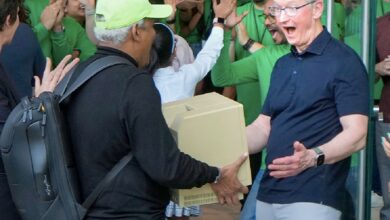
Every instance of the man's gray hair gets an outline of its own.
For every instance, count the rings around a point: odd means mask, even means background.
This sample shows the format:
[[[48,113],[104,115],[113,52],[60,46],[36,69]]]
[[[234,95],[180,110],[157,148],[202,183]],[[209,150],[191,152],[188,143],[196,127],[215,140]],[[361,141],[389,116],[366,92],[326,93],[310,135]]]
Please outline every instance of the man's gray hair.
[[[141,20],[129,26],[121,28],[108,30],[103,28],[100,28],[95,26],[94,29],[94,33],[96,38],[100,43],[100,41],[105,42],[111,42],[114,44],[118,45],[123,43],[128,36],[129,31],[130,31],[133,26],[138,25],[143,26],[145,20]]]

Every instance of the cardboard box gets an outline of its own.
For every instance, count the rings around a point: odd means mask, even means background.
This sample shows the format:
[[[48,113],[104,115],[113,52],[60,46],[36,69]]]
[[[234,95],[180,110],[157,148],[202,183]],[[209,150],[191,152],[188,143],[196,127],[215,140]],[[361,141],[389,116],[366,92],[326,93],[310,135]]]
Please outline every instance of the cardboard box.
[[[213,166],[222,167],[233,162],[239,158],[239,156],[248,151],[247,143],[245,133],[245,125],[243,113],[243,108],[241,104],[216,93],[210,93],[202,95],[196,96],[189,99],[163,104],[162,110],[166,121],[181,151],[199,160],[207,163]],[[187,190],[177,189],[172,189],[172,200],[182,206],[200,205],[205,204],[218,203],[217,198],[208,183],[204,187]],[[241,166],[238,176],[243,185],[250,185],[252,181],[251,177],[249,159]]]

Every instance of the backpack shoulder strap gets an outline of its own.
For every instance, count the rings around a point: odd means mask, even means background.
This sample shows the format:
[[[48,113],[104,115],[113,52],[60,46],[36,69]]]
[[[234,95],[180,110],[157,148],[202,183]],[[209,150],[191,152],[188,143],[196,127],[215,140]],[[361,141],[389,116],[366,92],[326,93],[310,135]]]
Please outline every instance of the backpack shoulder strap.
[[[133,156],[132,153],[129,153],[120,160],[106,175],[98,184],[92,192],[81,205],[84,207],[87,211],[97,199],[101,193],[109,184],[119,173],[131,160]]]
[[[130,64],[130,61],[129,61],[124,58],[118,56],[112,55],[111,56],[107,56],[96,60],[87,66],[77,78],[71,85],[68,85],[71,77],[72,74],[73,76],[74,68],[71,73],[69,73],[67,77],[62,80],[61,84],[56,93],[57,94],[61,96],[60,101],[61,102],[68,97],[76,90],[87,81],[98,73],[107,68],[115,65],[122,64]],[[62,82],[63,80],[64,82],[63,84]]]

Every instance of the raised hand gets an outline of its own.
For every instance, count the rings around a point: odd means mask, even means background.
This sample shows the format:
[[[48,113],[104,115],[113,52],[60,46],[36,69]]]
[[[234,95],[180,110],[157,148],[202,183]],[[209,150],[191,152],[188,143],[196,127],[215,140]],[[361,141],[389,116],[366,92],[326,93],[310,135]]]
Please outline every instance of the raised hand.
[[[238,179],[237,174],[242,164],[243,164],[249,155],[245,154],[238,159],[234,162],[222,168],[221,169],[220,177],[217,183],[211,183],[211,187],[217,196],[220,204],[239,204],[238,193],[248,193],[248,188],[242,185]]]
[[[53,0],[51,0],[48,6],[45,7],[41,14],[40,20],[43,25],[47,30],[51,30],[53,27],[56,21],[58,15],[61,9],[62,5],[62,1],[60,2],[56,2]]]
[[[46,65],[43,76],[42,81],[42,83],[38,76],[34,76],[35,82],[34,96],[39,96],[41,93],[46,91],[53,92],[57,85],[62,79],[69,71],[71,69],[79,62],[79,61],[78,57],[68,64],[67,64],[70,60],[72,56],[68,55],[64,57],[64,58],[57,66],[54,70],[51,71],[52,64],[50,59],[48,57],[46,60]]]
[[[249,12],[250,11],[245,11],[245,12],[238,16],[236,12],[236,8],[235,6],[232,12],[226,19],[225,27],[231,28],[235,26],[240,23],[243,19]]]
[[[57,16],[53,27],[53,31],[58,32],[62,32],[63,30],[63,26],[62,22],[65,15],[65,6],[63,0],[57,0],[56,3],[57,4],[59,4],[61,6]]]
[[[236,0],[220,0],[220,2],[218,5],[217,0],[213,0],[213,10],[215,14],[216,17],[222,18],[226,19],[232,12],[236,5]]]

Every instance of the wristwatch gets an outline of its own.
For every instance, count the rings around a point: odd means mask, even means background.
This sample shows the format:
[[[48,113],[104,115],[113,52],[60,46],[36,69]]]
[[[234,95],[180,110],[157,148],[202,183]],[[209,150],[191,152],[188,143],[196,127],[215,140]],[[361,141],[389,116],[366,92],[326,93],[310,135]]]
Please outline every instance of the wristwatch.
[[[315,154],[316,152],[316,157],[314,159],[315,163],[317,167],[322,165],[323,163],[324,165],[325,159],[325,155],[321,149],[317,147],[312,149],[314,150]]]
[[[218,23],[223,24],[221,25],[225,25],[225,19],[224,18],[216,17],[213,19],[213,24]]]

